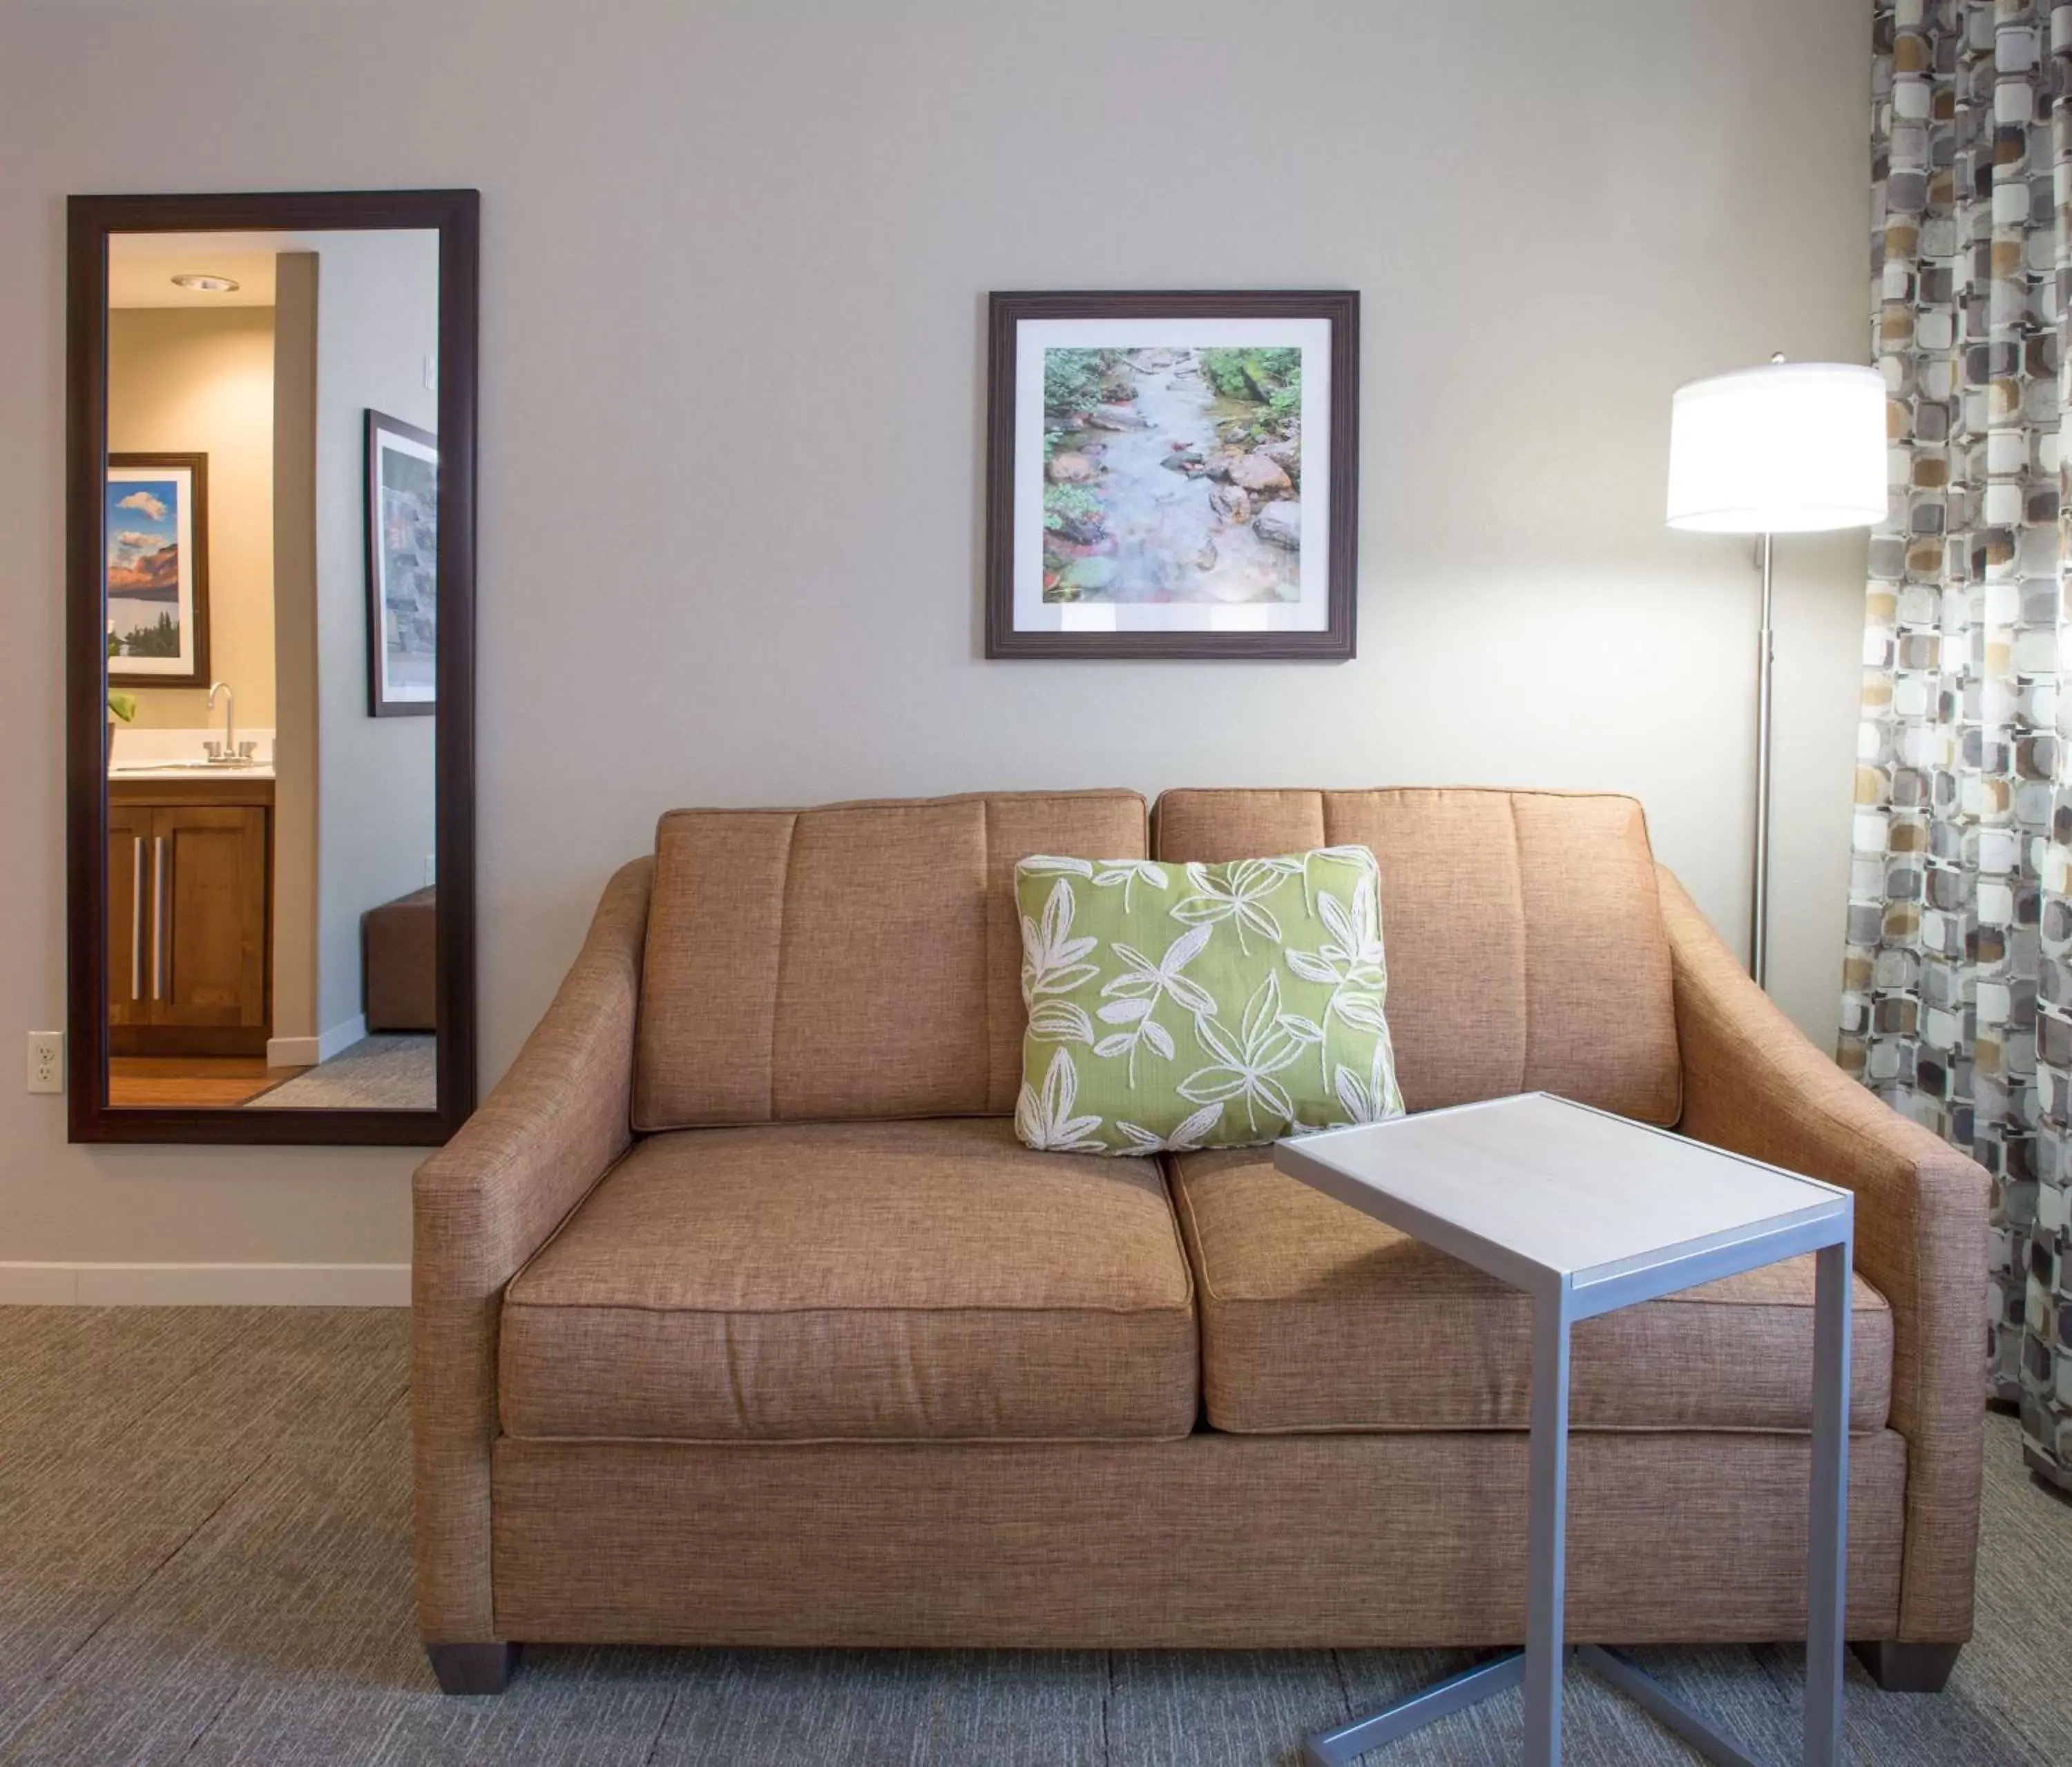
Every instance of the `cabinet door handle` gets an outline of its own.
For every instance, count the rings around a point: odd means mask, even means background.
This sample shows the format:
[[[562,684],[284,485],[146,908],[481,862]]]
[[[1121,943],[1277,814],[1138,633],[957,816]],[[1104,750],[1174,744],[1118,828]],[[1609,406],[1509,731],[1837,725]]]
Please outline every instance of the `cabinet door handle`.
[[[133,834],[133,925],[132,930],[131,997],[133,1001],[141,999],[143,954],[142,921],[144,892],[143,888],[143,839],[141,834]]]
[[[162,998],[163,960],[163,912],[166,890],[163,836],[154,836],[152,910],[152,997],[154,1001]]]

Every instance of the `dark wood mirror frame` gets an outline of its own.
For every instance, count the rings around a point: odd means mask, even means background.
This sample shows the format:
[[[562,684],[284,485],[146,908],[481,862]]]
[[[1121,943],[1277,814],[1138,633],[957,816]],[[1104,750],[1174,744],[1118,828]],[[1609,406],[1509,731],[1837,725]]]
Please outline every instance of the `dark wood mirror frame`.
[[[474,621],[479,192],[459,190],[75,196],[69,200],[66,575],[69,1111],[70,1139],[74,1142],[438,1145],[447,1140],[475,1109]],[[109,1106],[106,917],[108,840],[103,533],[109,241],[111,235],[140,233],[360,230],[435,229],[439,239],[438,414],[441,440],[436,731],[438,1005],[437,1106],[433,1110],[125,1107]]]

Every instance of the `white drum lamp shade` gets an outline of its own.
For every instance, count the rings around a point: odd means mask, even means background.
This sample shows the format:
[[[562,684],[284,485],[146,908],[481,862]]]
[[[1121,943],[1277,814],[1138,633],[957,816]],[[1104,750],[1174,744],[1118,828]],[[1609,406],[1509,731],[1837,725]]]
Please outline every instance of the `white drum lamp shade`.
[[[1759,986],[1766,982],[1774,657],[1773,537],[1778,534],[1876,526],[1888,513],[1886,394],[1883,376],[1873,368],[1844,364],[1788,362],[1779,356],[1767,365],[1686,384],[1673,394],[1667,511],[1669,526],[1701,532],[1760,534],[1761,594],[1757,668],[1755,811],[1751,871],[1750,973]]]
[[[1881,374],[1873,368],[1832,363],[1778,362],[1686,384],[1673,395],[1667,521],[1674,528],[1717,533],[1784,533],[1876,525],[1886,514],[1886,393]]]

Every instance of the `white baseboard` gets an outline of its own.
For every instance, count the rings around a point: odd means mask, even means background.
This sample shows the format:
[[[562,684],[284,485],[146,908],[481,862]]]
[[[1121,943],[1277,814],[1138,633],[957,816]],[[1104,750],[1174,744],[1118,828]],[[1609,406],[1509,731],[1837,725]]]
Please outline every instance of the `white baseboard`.
[[[364,1040],[368,1034],[364,1015],[359,1015],[314,1037],[278,1037],[268,1040],[265,1058],[269,1067],[310,1068],[332,1059],[345,1049]]]
[[[318,1040],[318,1057],[319,1063],[329,1061],[353,1045],[364,1040],[368,1034],[364,1015],[356,1014],[351,1019],[323,1032]]]
[[[120,1306],[236,1305],[255,1306],[403,1307],[410,1304],[410,1267],[408,1264],[76,1263],[0,1262],[0,1304]]]

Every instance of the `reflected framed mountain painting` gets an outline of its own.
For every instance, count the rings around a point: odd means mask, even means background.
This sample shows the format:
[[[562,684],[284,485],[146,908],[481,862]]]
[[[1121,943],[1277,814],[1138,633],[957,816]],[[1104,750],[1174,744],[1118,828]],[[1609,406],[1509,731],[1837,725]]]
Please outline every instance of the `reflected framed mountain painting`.
[[[436,708],[438,599],[438,441],[431,433],[369,407],[365,413],[366,477],[366,536],[369,716],[433,715]]]
[[[179,686],[209,684],[206,453],[109,453],[106,460],[103,521],[108,683],[117,686]]]
[[[986,655],[990,657],[1287,658],[1343,661],[1355,655],[1359,294],[1326,291],[993,293],[989,307]]]

